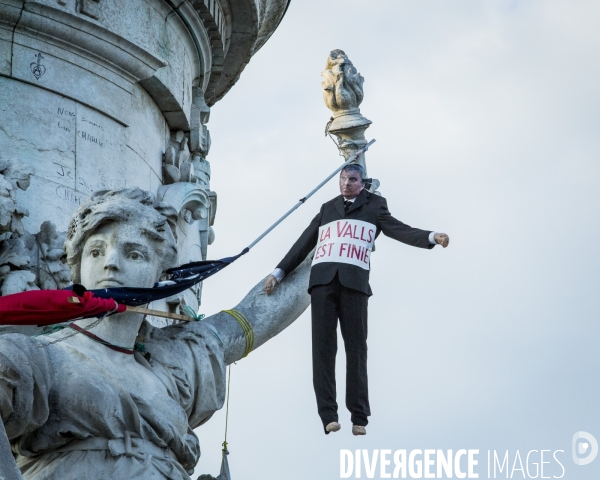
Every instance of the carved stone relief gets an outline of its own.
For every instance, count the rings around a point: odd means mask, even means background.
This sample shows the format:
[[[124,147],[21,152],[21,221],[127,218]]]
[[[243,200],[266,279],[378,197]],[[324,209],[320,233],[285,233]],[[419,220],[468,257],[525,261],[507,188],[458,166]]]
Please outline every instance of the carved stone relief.
[[[23,227],[22,218],[30,213],[16,203],[16,190],[26,190],[29,186],[31,177],[36,172],[31,166],[16,160],[0,159],[0,291],[2,295],[31,290],[63,288],[70,283],[70,273],[65,261],[65,253],[63,249],[65,234],[57,232],[55,225],[48,221],[43,223],[39,232],[35,235],[28,232]]]
[[[191,117],[191,127],[188,133],[181,130],[173,131],[167,140],[165,152],[163,156],[163,185],[159,187],[157,194],[160,200],[174,207],[178,214],[177,230],[178,234],[178,249],[180,253],[179,264],[207,258],[207,248],[214,240],[215,235],[212,227],[216,213],[217,197],[216,193],[210,190],[210,164],[206,159],[210,149],[210,134],[206,125],[210,117],[210,109],[206,104],[202,90],[195,87]],[[186,305],[196,311],[201,301],[202,286],[200,284],[186,292],[163,301],[163,304],[155,304],[153,308],[163,309],[180,314]],[[155,318],[152,324],[170,323],[166,320]]]
[[[206,103],[204,93],[200,88],[196,87],[193,92],[193,101],[191,109],[190,136],[191,150],[206,158],[210,150],[211,142],[210,133],[206,125],[209,121],[210,117],[210,109]]]
[[[29,271],[30,261],[29,253],[25,245],[25,232],[22,222],[22,218],[28,215],[28,211],[16,204],[16,189],[26,190],[29,186],[30,178],[35,172],[32,167],[16,160],[0,159],[0,279],[2,283],[0,287],[2,294],[10,293],[14,290],[18,291],[29,290],[35,288],[35,275]]]
[[[187,182],[191,181],[191,176],[193,173],[193,168],[190,159],[190,152],[188,146],[188,140],[183,131],[180,130],[173,133],[171,137],[167,142],[165,153],[163,155],[163,180],[164,184],[170,184],[182,181]]]
[[[37,284],[42,290],[51,289],[61,289],[67,286],[71,283],[71,273],[68,265],[66,262],[66,253],[64,249],[64,243],[66,236],[66,232],[58,232],[56,227],[51,221],[46,221],[41,225],[40,230],[35,236],[35,244],[32,256],[34,265],[33,270],[37,275]]]
[[[210,118],[210,109],[205,102],[204,94],[200,88],[195,88],[191,116],[191,129],[187,134],[180,130],[173,132],[167,142],[166,152],[163,156],[163,185],[171,185],[177,183],[190,183],[191,186],[168,189],[162,187],[159,191],[159,196],[177,198],[172,205],[181,212],[181,216],[185,222],[191,225],[196,221],[199,228],[202,259],[206,259],[208,245],[212,244],[215,236],[212,227],[215,218],[217,202],[217,194],[210,190],[210,163],[206,158],[210,150],[211,140],[209,131],[206,125]]]

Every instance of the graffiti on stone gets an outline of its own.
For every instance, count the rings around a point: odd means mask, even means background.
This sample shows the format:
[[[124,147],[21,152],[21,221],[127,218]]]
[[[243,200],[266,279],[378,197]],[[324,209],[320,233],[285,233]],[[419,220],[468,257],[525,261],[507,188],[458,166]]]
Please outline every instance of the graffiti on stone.
[[[38,80],[45,74],[46,70],[46,68],[41,62],[44,58],[40,52],[34,56],[38,59],[30,64],[30,69],[34,77]]]

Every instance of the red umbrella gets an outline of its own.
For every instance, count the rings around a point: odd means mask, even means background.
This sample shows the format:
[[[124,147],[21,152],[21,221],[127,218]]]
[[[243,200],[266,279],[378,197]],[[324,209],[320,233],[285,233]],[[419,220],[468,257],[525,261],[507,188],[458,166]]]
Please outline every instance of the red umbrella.
[[[86,291],[76,297],[80,301],[76,303],[68,300],[77,294],[71,290],[34,290],[0,297],[0,325],[49,325],[82,318],[98,316],[108,312],[115,313],[120,313],[128,309],[126,305],[118,304],[112,299],[95,298],[92,292]]]

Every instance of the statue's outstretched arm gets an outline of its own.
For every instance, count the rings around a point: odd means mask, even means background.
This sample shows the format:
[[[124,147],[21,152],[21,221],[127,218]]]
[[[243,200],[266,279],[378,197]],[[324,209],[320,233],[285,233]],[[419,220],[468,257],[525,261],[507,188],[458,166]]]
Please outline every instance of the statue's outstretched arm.
[[[264,291],[264,278],[258,283],[233,310],[241,312],[248,320],[252,326],[254,333],[254,341],[253,350],[261,345],[285,329],[303,313],[310,303],[310,296],[307,292],[312,257],[310,253],[305,260],[292,272],[285,277],[269,296]],[[225,362],[229,364],[242,358],[246,347],[246,339],[241,326],[229,313],[221,312],[202,320],[216,332],[223,343],[225,348]]]

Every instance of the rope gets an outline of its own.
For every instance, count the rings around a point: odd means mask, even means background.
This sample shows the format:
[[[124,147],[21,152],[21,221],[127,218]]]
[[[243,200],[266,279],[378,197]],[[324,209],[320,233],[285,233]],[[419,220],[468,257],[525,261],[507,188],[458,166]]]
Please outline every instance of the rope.
[[[245,350],[242,358],[246,357],[252,350],[254,343],[254,332],[252,326],[245,316],[241,312],[234,310],[223,310],[223,312],[228,314],[235,318],[242,328],[245,338]],[[226,401],[226,421],[225,426],[224,441],[222,444],[224,455],[229,453],[227,439],[230,390],[231,372],[231,364],[228,368],[227,396]],[[225,456],[223,456],[223,462],[225,462]]]
[[[44,343],[40,343],[36,348],[40,348],[55,344],[63,341],[80,333],[75,330],[70,333],[65,335],[61,338],[59,338],[53,341]],[[89,330],[93,328],[98,325],[102,321],[103,321],[107,314],[105,314],[84,328],[84,330]],[[48,333],[54,333],[53,331]],[[38,336],[40,335],[35,335]]]
[[[80,327],[74,323],[72,323],[67,326],[72,329],[105,346],[113,350],[117,351],[121,353],[133,355],[135,350],[135,344],[133,348],[131,347],[127,347],[113,344],[97,336],[83,328]]]
[[[67,328],[67,324],[55,324],[46,328],[40,333],[35,335],[35,337],[43,335],[48,335],[64,329]]]
[[[252,326],[245,316],[241,312],[234,310],[223,310],[222,312],[227,313],[232,316],[237,320],[241,327],[243,331],[245,337],[246,347],[242,358],[246,357],[253,349],[254,341],[254,332]]]
[[[186,305],[185,305],[181,307],[181,308],[184,314],[189,316],[193,318],[196,321],[200,321],[204,319],[205,315],[203,314],[199,314],[193,310],[190,306]]]
[[[338,155],[343,157],[345,158],[339,145],[330,133],[325,134],[329,136],[329,137],[335,145],[338,150]]]
[[[222,450],[223,452],[227,452],[228,448],[227,438],[228,424],[228,419],[229,401],[230,391],[231,369],[231,365],[229,365],[228,368],[228,380],[227,389],[226,412],[226,423],[225,428],[224,441],[222,444],[223,448]]]

